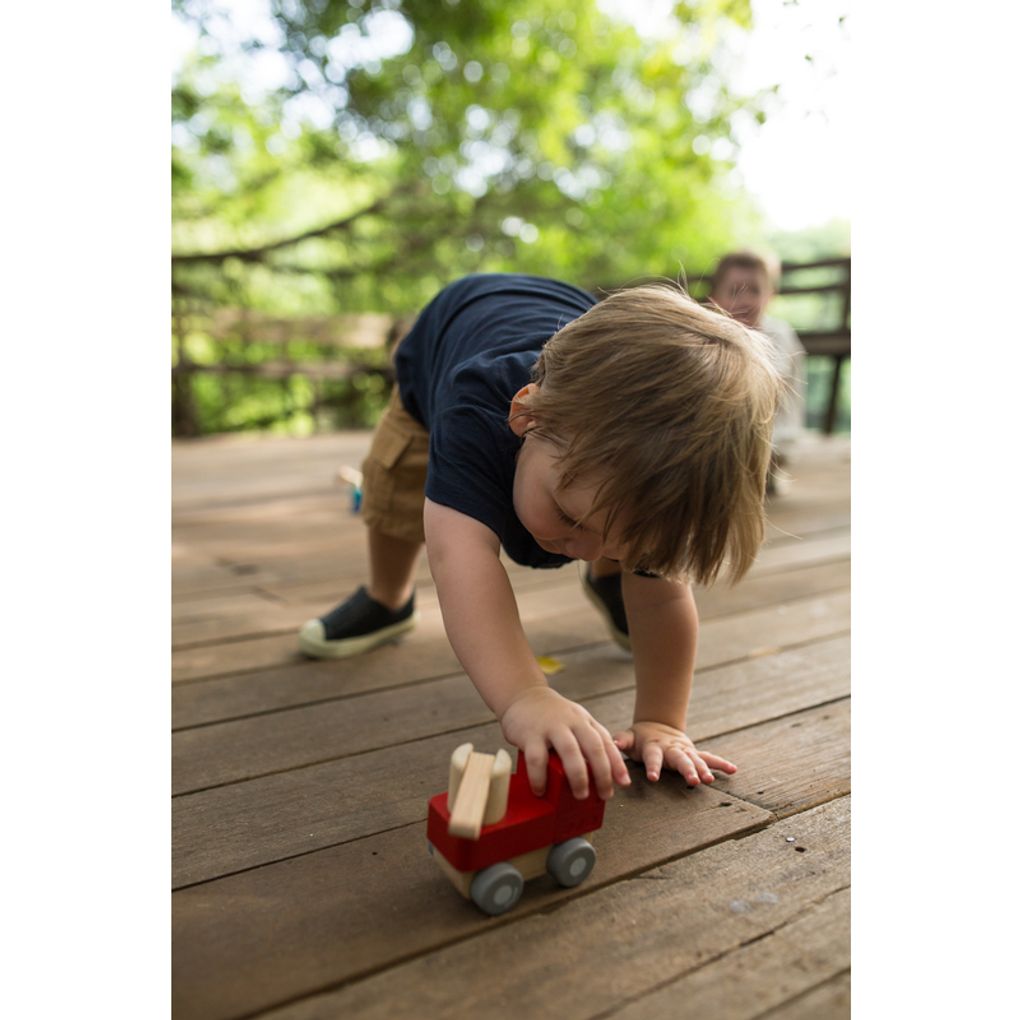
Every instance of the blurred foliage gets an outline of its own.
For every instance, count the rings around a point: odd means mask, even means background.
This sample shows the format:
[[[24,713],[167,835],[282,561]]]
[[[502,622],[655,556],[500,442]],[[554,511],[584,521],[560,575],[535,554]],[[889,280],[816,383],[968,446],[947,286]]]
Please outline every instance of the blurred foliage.
[[[193,323],[207,307],[241,307],[286,316],[362,311],[414,313],[445,283],[467,272],[515,270],[559,277],[590,287],[703,268],[729,248],[763,236],[761,218],[734,180],[734,117],[763,118],[764,96],[734,96],[713,69],[722,31],[751,27],[751,0],[689,0],[675,5],[672,31],[651,41],[601,11],[595,0],[277,0],[266,0],[266,16],[252,28],[214,0],[174,0],[174,14],[197,33],[197,45],[175,73],[172,98],[173,274],[175,310],[192,324],[178,338],[178,355],[199,362],[210,355],[210,337]],[[180,431],[214,431],[288,422],[295,427],[363,422],[377,411],[382,390],[321,383],[337,392],[313,420],[308,383],[206,375],[193,388]]]

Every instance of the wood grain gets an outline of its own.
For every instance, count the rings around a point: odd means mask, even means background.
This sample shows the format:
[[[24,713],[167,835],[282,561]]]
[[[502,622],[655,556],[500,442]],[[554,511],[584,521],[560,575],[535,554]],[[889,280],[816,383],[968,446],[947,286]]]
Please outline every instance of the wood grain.
[[[850,789],[850,708],[849,697],[838,702],[801,711],[778,720],[728,734],[713,740],[712,750],[740,764],[741,771],[727,779],[726,786],[733,794],[768,809],[781,819],[834,797],[847,794]]]
[[[504,745],[497,723],[492,721],[451,734],[432,736],[391,748],[373,749],[340,759],[175,798],[173,804],[173,869],[175,886],[196,883],[425,819],[426,799],[448,786],[447,763],[454,747],[465,742],[490,750]],[[728,753],[741,769],[734,777],[717,779],[719,790],[787,806],[804,800],[804,791],[844,790],[842,756],[827,754],[815,759],[809,747],[792,756],[777,742],[773,754],[744,755],[751,748],[769,749],[766,742],[752,734],[760,728],[773,736],[775,727],[766,720],[803,709],[818,701],[844,697],[849,689],[848,639],[837,638],[811,646],[706,672],[696,687],[691,713],[691,735],[711,750]],[[580,700],[612,732],[627,725],[631,718],[634,694],[628,691]],[[363,716],[361,725],[383,727],[384,714],[376,706]],[[797,758],[802,768],[777,771],[774,758]],[[819,737],[812,726],[791,731]],[[820,749],[832,747],[831,739],[819,739]],[[393,782],[393,767],[398,767],[401,781]],[[728,738],[715,735],[735,730]]]
[[[290,707],[384,686],[379,677],[389,677],[392,682],[406,682],[460,670],[446,638],[436,600],[428,597],[418,603],[422,619],[417,630],[398,645],[388,645],[345,663],[299,660],[293,665],[175,685],[173,693],[173,724],[175,729],[230,719],[271,709]],[[564,588],[557,586],[528,591],[518,600],[524,628],[539,655],[607,639],[596,615],[573,582]],[[726,590],[699,594],[699,613],[703,623],[724,615],[844,589],[849,581],[846,561],[799,569],[774,577],[760,579],[763,583],[746,582],[747,592]],[[312,614],[310,606],[294,614],[302,622]],[[231,646],[223,644],[218,654],[227,657]]]
[[[397,1016],[421,1015],[434,1020],[454,1020],[471,1015],[499,1018],[535,1016],[580,1020],[608,1013],[687,974],[696,967],[793,923],[849,886],[848,803],[846,797],[801,815],[807,853],[798,853],[773,829],[722,843],[573,900],[554,911],[521,918],[334,991],[270,1014],[276,1020],[356,1016],[363,1020],[385,1020]]]
[[[173,740],[173,787],[175,794],[306,765],[362,750],[374,739],[366,727],[372,716],[361,706],[346,698],[174,733]],[[773,653],[787,643],[814,640],[843,632],[848,625],[849,600],[845,592],[793,604],[748,612],[706,623],[700,631],[697,668]],[[391,692],[383,719],[393,734],[387,744],[476,724],[488,718],[488,710],[465,675],[425,682]],[[586,696],[631,686],[632,671],[629,659],[600,645],[593,650],[560,655],[568,668],[556,677],[554,686],[568,697]],[[539,655],[558,650],[539,640],[533,646]]]
[[[791,998],[810,996],[833,979],[840,979],[850,965],[850,889],[842,889],[815,903],[809,903],[800,915],[768,932],[749,945],[725,953],[617,1009],[599,1015],[617,1020],[681,1020],[712,1016],[713,1020],[749,1020],[774,1014],[768,1011],[788,1005]],[[811,1020],[827,1020],[841,1014],[823,1011],[803,1014]]]
[[[181,1018],[392,1016],[687,1017],[827,1018],[848,1016],[849,676],[849,443],[809,438],[795,457],[791,492],[768,503],[768,539],[743,584],[697,592],[702,624],[690,730],[698,745],[737,760],[738,774],[690,791],[674,773],[653,785],[632,762],[633,785],[608,802],[595,873],[577,889],[561,890],[545,877],[530,883],[518,908],[501,918],[485,918],[460,898],[424,851],[427,798],[447,786],[450,751],[465,740],[488,752],[503,746],[502,735],[449,650],[424,557],[417,570],[423,626],[408,639],[347,663],[304,660],[293,651],[296,628],[363,582],[367,562],[363,528],[333,477],[340,463],[359,464],[371,438],[367,431],[298,439],[231,437],[174,444],[174,746],[173,861],[174,1014]],[[580,593],[576,569],[538,572],[507,563],[533,649],[566,664],[551,682],[614,730],[628,725],[634,697],[631,660],[607,640],[601,621]]]

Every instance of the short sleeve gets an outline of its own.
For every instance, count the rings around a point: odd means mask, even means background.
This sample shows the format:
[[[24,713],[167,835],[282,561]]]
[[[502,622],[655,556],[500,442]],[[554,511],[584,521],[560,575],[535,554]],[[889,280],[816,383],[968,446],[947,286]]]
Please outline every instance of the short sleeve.
[[[484,409],[470,406],[457,406],[445,410],[434,420],[430,433],[429,458],[425,496],[436,503],[450,507],[483,523],[502,539],[513,510],[513,457],[516,440],[506,424]]]

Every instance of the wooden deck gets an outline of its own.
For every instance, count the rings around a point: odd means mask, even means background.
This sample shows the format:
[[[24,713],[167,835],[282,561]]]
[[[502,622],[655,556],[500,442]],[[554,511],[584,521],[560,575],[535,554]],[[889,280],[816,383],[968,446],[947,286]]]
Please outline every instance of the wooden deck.
[[[825,1018],[849,1016],[849,445],[845,439],[813,439],[801,454],[790,493],[771,504],[769,540],[747,580],[735,588],[699,592],[702,625],[690,728],[693,738],[739,764],[739,774],[690,791],[674,773],[653,785],[632,765],[633,786],[609,800],[593,875],[575,890],[557,890],[547,878],[530,882],[518,907],[500,919],[485,918],[459,897],[425,851],[426,801],[446,786],[449,753],[464,740],[490,751],[501,745],[499,730],[449,649],[423,556],[420,571],[420,626],[406,641],[339,664],[303,660],[296,651],[295,628],[348,593],[366,574],[362,528],[332,476],[340,463],[359,464],[370,436],[352,432],[306,439],[213,439],[174,446],[173,925],[174,1015],[179,1018],[476,1017],[635,1018]],[[580,591],[576,570],[530,571],[510,566],[524,624],[536,654],[557,656],[565,666],[552,685],[584,704],[611,729],[628,723],[633,671]]]

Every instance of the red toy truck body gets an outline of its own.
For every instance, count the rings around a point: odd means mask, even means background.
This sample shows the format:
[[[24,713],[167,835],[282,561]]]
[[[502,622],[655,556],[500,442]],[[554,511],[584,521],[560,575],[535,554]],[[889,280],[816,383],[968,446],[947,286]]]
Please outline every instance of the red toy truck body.
[[[554,848],[578,837],[587,836],[602,826],[606,803],[597,795],[589,772],[589,796],[584,799],[576,799],[572,793],[559,756],[550,750],[545,793],[539,798],[531,790],[523,753],[518,753],[517,769],[510,778],[506,813],[499,821],[482,827],[477,841],[448,834],[450,813],[447,791],[436,795],[429,800],[427,835],[430,845],[464,881],[458,883],[455,875],[450,876],[466,895],[479,902],[470,887],[470,878],[502,862],[516,864],[525,879],[545,871],[545,858],[539,851]],[[519,860],[528,854],[528,864],[522,867]],[[488,913],[503,912],[490,910],[478,903]]]

